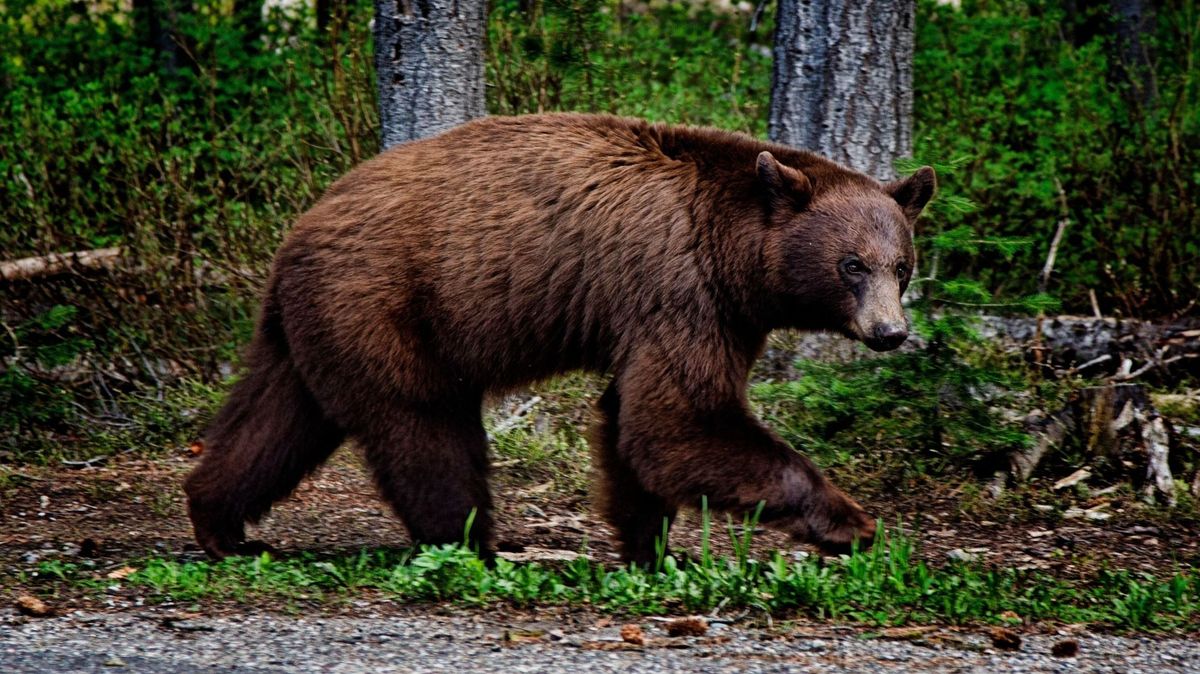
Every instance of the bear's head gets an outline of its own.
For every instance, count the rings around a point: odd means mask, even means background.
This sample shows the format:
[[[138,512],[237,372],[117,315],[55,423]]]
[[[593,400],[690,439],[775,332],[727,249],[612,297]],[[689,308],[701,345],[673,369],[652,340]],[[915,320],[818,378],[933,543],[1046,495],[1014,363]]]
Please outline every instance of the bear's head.
[[[905,179],[883,184],[856,173],[822,167],[809,173],[779,162],[770,152],[763,151],[757,158],[756,172],[769,209],[766,252],[768,289],[779,301],[781,327],[838,331],[878,351],[895,349],[907,339],[909,325],[900,300],[910,281],[916,264],[913,242],[914,224],[937,187],[934,170],[926,166]]]

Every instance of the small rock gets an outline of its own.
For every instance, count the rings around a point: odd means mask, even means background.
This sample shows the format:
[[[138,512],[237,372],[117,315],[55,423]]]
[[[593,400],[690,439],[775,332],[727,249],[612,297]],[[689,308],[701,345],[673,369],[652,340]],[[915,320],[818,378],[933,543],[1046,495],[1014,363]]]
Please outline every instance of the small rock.
[[[1014,632],[1005,628],[999,627],[995,627],[989,632],[994,647],[1002,650],[1013,651],[1019,650],[1021,646],[1021,637]]]
[[[946,554],[948,558],[954,561],[967,562],[973,562],[978,560],[978,555],[970,553],[960,548],[956,548],[947,552]]]
[[[1053,645],[1051,649],[1051,654],[1055,657],[1067,658],[1074,657],[1078,654],[1079,648],[1079,642],[1073,639],[1067,639],[1058,642]]]
[[[102,664],[107,667],[126,667],[127,663],[120,658],[116,656],[112,656]]]
[[[18,611],[25,615],[33,617],[46,617],[51,615],[53,611],[47,604],[35,596],[29,595],[21,595],[16,599],[15,604]]]
[[[546,519],[547,517],[546,513],[538,506],[531,504],[526,504],[521,514],[525,517],[540,519]]]
[[[626,624],[621,627],[620,634],[622,641],[637,646],[642,646],[645,642],[645,636],[641,627],[636,624]]]

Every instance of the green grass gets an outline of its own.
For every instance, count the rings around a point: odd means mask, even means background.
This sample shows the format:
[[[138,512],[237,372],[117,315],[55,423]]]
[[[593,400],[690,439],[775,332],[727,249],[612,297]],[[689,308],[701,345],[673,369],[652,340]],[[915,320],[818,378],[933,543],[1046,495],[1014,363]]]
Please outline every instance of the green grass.
[[[521,607],[552,605],[582,606],[619,614],[690,613],[755,608],[779,617],[807,617],[878,626],[914,624],[980,624],[1031,621],[1083,623],[1123,630],[1152,631],[1189,631],[1200,629],[1200,579],[1189,569],[1165,579],[1124,571],[1104,572],[1088,583],[1075,583],[1010,569],[991,570],[960,562],[936,569],[915,558],[913,542],[903,536],[883,534],[872,550],[834,559],[807,558],[797,561],[779,552],[764,561],[750,558],[745,539],[736,540],[734,557],[716,559],[706,553],[695,561],[666,556],[654,571],[602,565],[582,558],[559,567],[499,560],[490,568],[462,546],[425,547],[417,551],[367,550],[346,556],[322,557],[307,553],[278,560],[268,555],[211,562],[180,562],[155,557],[135,563],[140,569],[123,581],[132,592],[151,601],[231,601],[241,603],[324,602],[369,593],[405,602],[447,601],[473,606],[508,604]],[[44,590],[62,582],[101,591],[115,581],[93,579],[79,565],[44,561],[37,574]]]

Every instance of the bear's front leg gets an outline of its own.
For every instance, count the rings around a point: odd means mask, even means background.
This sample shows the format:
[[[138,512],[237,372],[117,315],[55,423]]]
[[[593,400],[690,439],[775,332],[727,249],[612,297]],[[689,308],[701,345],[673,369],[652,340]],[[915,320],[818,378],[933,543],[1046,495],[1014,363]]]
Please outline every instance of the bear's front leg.
[[[663,359],[651,359],[616,382],[619,393],[617,457],[635,476],[639,486],[671,508],[684,505],[698,507],[705,496],[711,509],[739,514],[754,512],[761,501],[763,505],[760,522],[835,554],[848,551],[855,541],[869,547],[875,535],[875,521],[858,503],[828,481],[814,463],[778,437],[751,414],[741,393],[726,382],[700,382],[678,379],[680,370],[672,371]],[[654,537],[662,532],[661,512],[646,512],[649,521],[630,518],[611,522],[618,530],[626,553],[654,547]]]

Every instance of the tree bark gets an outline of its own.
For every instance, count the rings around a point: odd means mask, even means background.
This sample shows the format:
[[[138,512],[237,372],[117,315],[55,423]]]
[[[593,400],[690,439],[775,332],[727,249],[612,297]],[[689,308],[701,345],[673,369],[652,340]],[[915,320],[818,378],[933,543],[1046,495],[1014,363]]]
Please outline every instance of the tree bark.
[[[1131,87],[1130,96],[1145,107],[1151,105],[1158,94],[1146,37],[1152,36],[1155,22],[1155,9],[1153,0],[1110,0],[1111,13],[1116,39],[1115,45],[1117,77],[1126,81]]]
[[[379,92],[383,150],[402,142],[430,136],[485,114],[484,83],[484,46],[486,3],[482,0],[375,0],[375,55]]]
[[[179,25],[181,15],[189,15],[195,11],[190,0],[133,0],[132,4],[135,33],[140,44],[156,53],[159,64],[166,71],[174,73],[184,66],[185,50],[183,46],[187,38],[181,33]]]
[[[775,37],[772,96],[768,129],[772,140],[808,149],[884,180],[894,178],[893,160],[912,153],[912,67],[915,0],[780,0]]]

